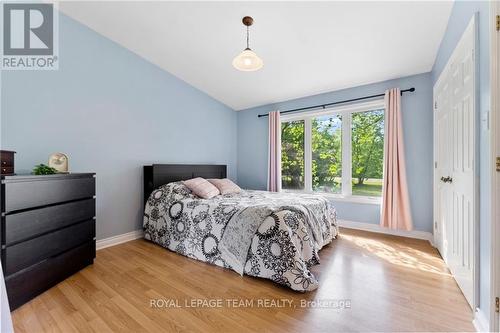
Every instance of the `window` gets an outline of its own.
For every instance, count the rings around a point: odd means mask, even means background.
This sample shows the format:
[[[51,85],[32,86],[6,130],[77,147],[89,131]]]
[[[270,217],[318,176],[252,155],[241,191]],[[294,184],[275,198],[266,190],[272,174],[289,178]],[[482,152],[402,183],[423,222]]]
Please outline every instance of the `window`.
[[[291,121],[282,123],[281,128],[281,138],[282,142],[281,147],[282,154],[281,159],[282,167],[281,171],[282,177],[282,188],[286,189],[303,190],[305,177],[304,170],[304,120],[297,121]]]
[[[291,115],[282,117],[282,188],[286,190],[296,190],[310,192],[332,193],[346,197],[380,197],[382,193],[383,160],[384,148],[384,105],[382,100],[312,113]]]
[[[331,116],[323,116],[312,119],[312,190],[317,191],[336,193],[341,193],[342,183],[342,139],[341,135],[342,127],[342,119],[340,115],[333,115]]]
[[[382,190],[383,159],[384,147],[384,110],[375,110],[373,111],[361,112],[352,114],[352,142],[351,146],[352,158],[352,194],[363,196],[381,196]]]

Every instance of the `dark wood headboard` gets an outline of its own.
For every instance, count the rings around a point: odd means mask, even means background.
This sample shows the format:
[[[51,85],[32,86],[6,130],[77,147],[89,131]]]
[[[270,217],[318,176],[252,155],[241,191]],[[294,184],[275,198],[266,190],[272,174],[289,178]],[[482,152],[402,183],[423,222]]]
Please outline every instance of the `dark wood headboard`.
[[[200,165],[178,164],[154,164],[152,165],[144,166],[144,206],[147,201],[151,193],[157,188],[168,183],[200,177],[205,178],[227,178],[227,165]]]

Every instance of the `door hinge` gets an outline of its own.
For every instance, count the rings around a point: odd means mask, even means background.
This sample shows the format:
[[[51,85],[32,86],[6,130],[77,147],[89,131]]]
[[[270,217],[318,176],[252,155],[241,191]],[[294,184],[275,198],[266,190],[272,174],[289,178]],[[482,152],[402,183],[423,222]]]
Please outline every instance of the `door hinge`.
[[[500,311],[500,302],[499,297],[496,297],[495,300],[495,310],[498,314]]]
[[[434,109],[437,110],[437,102],[434,102]]]
[[[500,15],[496,15],[496,31],[500,31]]]
[[[500,173],[500,157],[496,157],[496,171],[499,171]]]

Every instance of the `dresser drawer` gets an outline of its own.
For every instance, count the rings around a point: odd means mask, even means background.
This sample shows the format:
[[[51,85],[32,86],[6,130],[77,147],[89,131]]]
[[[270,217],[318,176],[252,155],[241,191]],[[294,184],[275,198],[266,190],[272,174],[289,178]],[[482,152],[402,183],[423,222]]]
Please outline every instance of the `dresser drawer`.
[[[33,266],[19,273],[6,278],[5,282],[11,311],[68,277],[80,270],[88,265],[92,264],[95,257],[95,241],[90,241],[54,257],[52,257]]]
[[[6,160],[2,159],[1,161],[0,159],[0,166],[3,167],[12,167],[14,166],[13,161],[14,160]]]
[[[0,170],[0,174],[5,175],[13,174],[14,172],[14,167],[7,167],[1,166]]]
[[[4,151],[0,152],[0,166],[3,167],[13,167],[14,165],[14,152],[9,152]]]
[[[5,252],[5,275],[8,276],[43,260],[59,254],[69,249],[91,240],[95,237],[95,220],[89,220],[59,230],[18,244],[6,247]]]
[[[11,214],[5,216],[5,241],[7,246],[33,237],[45,233],[79,222],[92,219],[95,215],[95,199],[87,199],[79,201],[52,206]]]
[[[62,202],[91,197],[95,195],[95,177],[75,178],[70,178],[62,177],[58,179],[9,182],[3,184],[5,191],[5,212],[9,212],[17,210],[42,206]]]

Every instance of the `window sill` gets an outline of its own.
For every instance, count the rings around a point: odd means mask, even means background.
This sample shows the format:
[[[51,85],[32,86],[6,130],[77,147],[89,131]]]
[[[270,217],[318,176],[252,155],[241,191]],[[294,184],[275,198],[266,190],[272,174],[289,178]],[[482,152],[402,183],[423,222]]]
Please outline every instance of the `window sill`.
[[[378,197],[354,196],[346,196],[331,194],[322,194],[326,197],[334,201],[352,203],[364,204],[381,205],[382,198]]]
[[[381,205],[382,199],[381,197],[356,196],[352,195],[353,196],[344,196],[340,194],[313,192],[294,190],[283,190],[283,192],[292,193],[299,193],[316,194],[321,195],[333,201],[342,202],[362,204]]]

